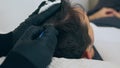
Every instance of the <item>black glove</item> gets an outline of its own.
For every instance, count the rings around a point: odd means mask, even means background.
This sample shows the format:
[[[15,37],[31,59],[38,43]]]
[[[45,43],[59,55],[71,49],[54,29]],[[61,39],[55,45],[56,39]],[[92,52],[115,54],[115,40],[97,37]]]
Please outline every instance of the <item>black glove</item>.
[[[21,24],[21,25],[14,30],[15,31],[10,32],[7,34],[0,34],[0,58],[2,56],[6,56],[8,53],[12,48],[16,42],[19,38],[29,26],[32,26],[29,24],[24,23],[26,22],[26,21],[22,23]],[[37,15],[42,6],[44,6],[46,3],[46,1],[43,1],[39,6],[29,17],[29,18],[35,15]]]
[[[30,15],[28,16],[31,17],[38,14],[38,13],[43,6],[46,5],[46,1],[43,1],[34,12]]]
[[[1,38],[0,44],[1,45],[0,48],[1,53],[0,51],[0,56],[6,56],[11,49],[11,47],[12,49],[18,39],[22,36],[25,31],[32,25],[34,25],[38,26],[44,23],[44,21],[45,21],[49,18],[57,11],[58,11],[58,10],[60,6],[60,4],[56,4],[50,7],[48,7],[50,8],[40,14],[38,14],[38,13],[42,6],[44,6],[46,3],[44,0],[37,9],[30,15],[28,19],[27,19],[23,22],[13,31],[7,34],[0,34],[0,40]]]
[[[11,31],[10,33],[6,34],[0,34],[0,57],[5,56],[7,55],[9,51],[13,46],[13,42],[12,38],[13,40],[13,35]]]
[[[36,27],[32,26],[34,27],[30,27],[25,33],[18,41],[15,46],[9,54],[6,60],[3,64],[2,67],[7,66],[10,68],[15,68],[14,66],[18,67],[16,68],[21,68],[16,66],[18,66],[22,64],[22,62],[21,60],[18,60],[21,58],[18,58],[14,59],[14,56],[11,56],[11,53],[16,53],[22,55],[24,57],[37,68],[45,68],[50,64],[53,54],[54,53],[57,42],[57,40],[56,36],[58,33],[54,27],[50,26],[45,27],[41,29],[41,28]],[[6,62],[10,62],[10,64],[8,63]],[[22,68],[24,68],[24,67],[20,67]],[[20,61],[21,61],[21,63],[19,62]],[[16,61],[17,59],[18,61]],[[9,58],[10,57],[12,58]],[[17,62],[14,62],[15,61]]]
[[[25,30],[31,26],[31,25],[40,26],[42,24],[49,18],[54,14],[55,14],[56,10],[57,12],[60,6],[60,4],[56,4],[52,6],[45,11],[39,14],[34,14],[27,19],[22,23],[21,22],[20,26],[17,27],[13,32],[14,41],[12,42],[14,43],[18,40],[25,31]],[[35,12],[38,13],[38,11]]]

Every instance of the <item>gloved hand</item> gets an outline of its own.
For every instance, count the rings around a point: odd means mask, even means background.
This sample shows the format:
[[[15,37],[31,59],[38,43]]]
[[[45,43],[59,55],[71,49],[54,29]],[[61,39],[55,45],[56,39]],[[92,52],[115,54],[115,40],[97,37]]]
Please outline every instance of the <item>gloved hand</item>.
[[[16,53],[24,57],[37,68],[45,68],[50,64],[53,54],[54,53],[57,42],[57,38],[56,37],[58,33],[56,29],[52,26],[48,26],[46,27],[40,28],[33,26],[29,28],[24,34],[17,42],[15,46],[12,50],[8,55],[8,59],[5,59],[7,60],[3,63],[3,67],[6,66],[10,66],[10,68],[14,68],[14,66],[18,65],[22,65],[20,64],[19,64],[19,58],[16,57],[15,59],[13,58],[10,59],[9,57],[11,57],[11,53]],[[7,62],[7,61],[11,62],[9,65]],[[18,62],[15,63],[14,61],[15,61],[18,60]],[[22,64],[22,61],[21,62]]]
[[[13,31],[6,34],[0,34],[0,46],[1,44],[0,51],[0,58],[2,56],[6,56],[8,53],[12,48],[16,42],[19,38],[20,37],[22,37],[20,36],[24,33],[26,29],[30,27],[32,24],[33,23],[29,24],[26,24],[26,21],[24,21],[24,22],[19,25],[21,26],[19,26]],[[46,6],[46,1],[43,1],[35,11],[30,15],[28,19],[32,19],[31,20],[33,19],[32,16],[37,15],[38,15],[39,12],[42,6],[43,7],[45,4]],[[33,20],[32,22],[34,22]],[[26,20],[27,20],[27,19],[26,18]]]
[[[43,1],[34,12],[30,15],[28,16],[31,17],[38,14],[38,13],[45,4],[46,6],[46,1]]]
[[[39,13],[39,11],[40,11],[42,6],[46,5],[46,1],[43,1],[40,5],[29,17],[30,18],[28,18],[18,26],[15,30],[10,32],[10,33],[2,35],[0,35],[1,40],[0,45],[4,45],[0,48],[1,49],[0,52],[1,50],[0,55],[1,56],[6,56],[8,53],[14,46],[16,42],[23,34],[31,25],[34,25],[39,26],[45,22],[43,21],[45,21],[49,18],[57,11],[58,11],[58,10],[60,6],[60,4],[58,3],[50,7],[48,8],[50,9],[46,9],[48,10],[41,12],[43,13]]]
[[[60,4],[56,3],[58,4],[55,4],[47,9],[47,10],[43,12],[38,14],[39,11],[37,10],[40,10],[41,7],[38,8],[33,14],[29,16],[29,18],[24,21],[24,22],[20,24],[21,25],[17,27],[13,32],[13,43],[17,43],[16,42],[22,35],[31,25],[40,26],[42,24],[49,18],[54,14],[55,14],[56,10],[57,12],[60,6]],[[43,5],[46,3],[42,3]]]

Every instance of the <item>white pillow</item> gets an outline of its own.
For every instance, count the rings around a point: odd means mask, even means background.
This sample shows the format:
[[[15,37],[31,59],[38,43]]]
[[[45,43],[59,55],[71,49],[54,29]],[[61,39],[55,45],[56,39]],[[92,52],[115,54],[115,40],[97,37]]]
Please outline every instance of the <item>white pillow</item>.
[[[120,66],[116,64],[110,62],[102,61],[94,60],[80,59],[72,59],[58,58],[53,58],[53,60],[51,64],[50,63],[49,68],[120,68]]]
[[[120,50],[120,29],[119,29],[112,27],[98,27],[93,24],[91,24],[93,28],[94,32],[95,40],[95,47],[96,47],[98,51],[105,61],[109,61],[114,62],[120,64],[120,57],[119,59],[120,55],[120,52],[119,54]]]

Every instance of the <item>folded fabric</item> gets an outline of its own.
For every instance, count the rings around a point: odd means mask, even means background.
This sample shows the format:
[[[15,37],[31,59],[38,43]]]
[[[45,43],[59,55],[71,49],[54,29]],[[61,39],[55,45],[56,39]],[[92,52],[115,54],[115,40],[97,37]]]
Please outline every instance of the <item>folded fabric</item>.
[[[103,59],[104,61],[108,61],[113,62],[119,64],[120,64],[120,58],[119,60],[120,54],[119,55],[120,49],[120,29],[113,27],[99,27],[91,23],[91,24],[93,28],[94,33],[95,43],[94,44],[97,50]]]

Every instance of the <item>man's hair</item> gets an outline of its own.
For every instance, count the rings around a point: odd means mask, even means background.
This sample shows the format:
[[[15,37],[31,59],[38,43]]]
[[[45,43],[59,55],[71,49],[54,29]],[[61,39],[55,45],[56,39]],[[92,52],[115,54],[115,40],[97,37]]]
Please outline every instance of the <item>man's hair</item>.
[[[83,22],[82,22],[80,17],[83,17],[84,17],[82,13],[81,16],[78,15],[80,14],[76,11],[72,9],[74,8],[72,7],[71,7],[70,3],[63,0],[62,1],[61,6],[58,12],[55,12],[57,13],[50,18],[50,19],[46,21],[47,25],[48,23],[50,24],[52,23],[56,28],[59,32],[59,34],[57,38],[58,38],[58,42],[55,50],[54,57],[58,57],[61,58],[59,57],[70,58],[81,58],[82,55],[85,50],[91,42],[91,40],[88,34],[88,29],[87,25]]]

